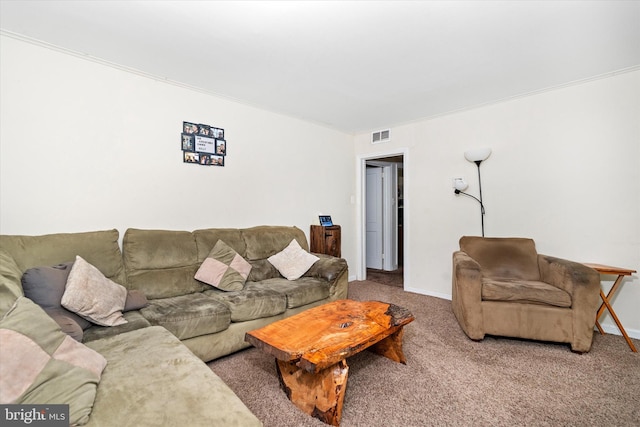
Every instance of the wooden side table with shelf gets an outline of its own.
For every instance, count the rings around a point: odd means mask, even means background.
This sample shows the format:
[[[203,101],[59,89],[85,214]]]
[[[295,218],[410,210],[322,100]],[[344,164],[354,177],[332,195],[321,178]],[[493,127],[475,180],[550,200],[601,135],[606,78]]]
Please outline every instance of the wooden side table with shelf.
[[[341,257],[341,227],[338,225],[327,226],[311,225],[310,236],[310,252],[325,254],[337,257]]]

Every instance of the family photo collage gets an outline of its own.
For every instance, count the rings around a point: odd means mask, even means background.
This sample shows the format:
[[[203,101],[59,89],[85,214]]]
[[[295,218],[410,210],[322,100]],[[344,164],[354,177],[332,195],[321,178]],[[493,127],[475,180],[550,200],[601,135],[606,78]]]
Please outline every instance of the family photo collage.
[[[181,145],[183,153],[183,162],[208,166],[225,166],[226,142],[223,129],[208,125],[189,122],[183,122],[183,128],[181,136]]]

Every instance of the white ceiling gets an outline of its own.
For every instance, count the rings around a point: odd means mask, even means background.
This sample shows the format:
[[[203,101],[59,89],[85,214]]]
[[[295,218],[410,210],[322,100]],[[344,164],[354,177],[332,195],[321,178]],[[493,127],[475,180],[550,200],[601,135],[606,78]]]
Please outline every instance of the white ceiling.
[[[250,1],[0,1],[0,24],[3,34],[36,40],[217,95],[353,133],[375,130],[555,87],[617,71],[640,68],[640,1]]]

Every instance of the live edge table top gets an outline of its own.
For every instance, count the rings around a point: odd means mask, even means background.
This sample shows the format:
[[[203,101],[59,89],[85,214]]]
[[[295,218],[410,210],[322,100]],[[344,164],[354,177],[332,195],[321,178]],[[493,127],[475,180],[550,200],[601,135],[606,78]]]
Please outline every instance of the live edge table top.
[[[265,352],[284,362],[294,362],[301,369],[314,373],[333,365],[383,340],[415,319],[407,309],[392,304],[375,301],[338,300],[305,311],[246,334],[245,340]]]

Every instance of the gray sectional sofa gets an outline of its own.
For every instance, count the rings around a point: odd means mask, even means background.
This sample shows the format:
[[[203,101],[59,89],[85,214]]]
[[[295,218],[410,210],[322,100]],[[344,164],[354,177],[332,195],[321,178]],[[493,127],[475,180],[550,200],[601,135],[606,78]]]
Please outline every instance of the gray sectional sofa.
[[[7,318],[9,312],[15,311],[16,300],[26,300],[20,279],[28,269],[70,262],[78,255],[98,269],[104,276],[134,292],[143,293],[147,300],[146,305],[123,313],[127,323],[115,326],[82,325],[81,343],[104,357],[106,365],[96,387],[95,400],[86,425],[94,426],[153,425],[202,425],[249,426],[261,424],[227,386],[203,363],[248,347],[244,339],[245,333],[312,307],[347,296],[348,272],[345,260],[316,253],[319,258],[303,276],[295,280],[286,280],[267,259],[285,248],[294,238],[306,252],[308,244],[304,233],[296,227],[261,226],[245,229],[207,229],[188,231],[127,229],[120,243],[119,231],[113,230],[33,236],[0,235],[0,318]],[[252,265],[242,291],[224,291],[198,281],[193,276],[219,240],[223,241]],[[34,323],[42,321],[41,317],[33,316]]]

